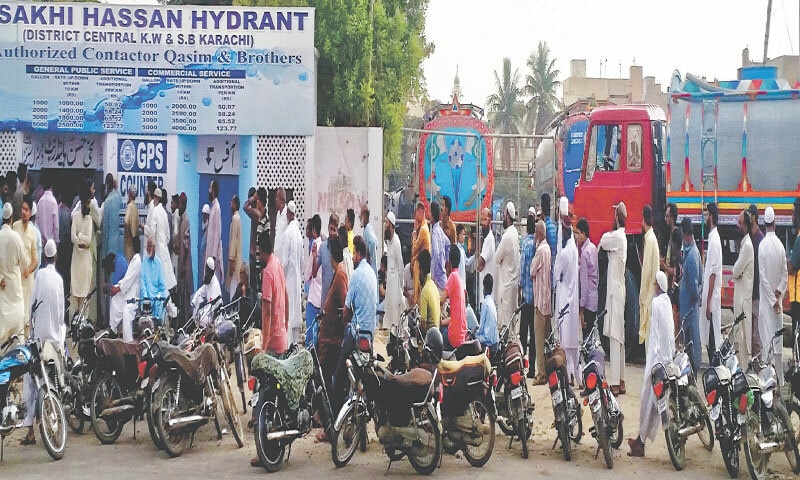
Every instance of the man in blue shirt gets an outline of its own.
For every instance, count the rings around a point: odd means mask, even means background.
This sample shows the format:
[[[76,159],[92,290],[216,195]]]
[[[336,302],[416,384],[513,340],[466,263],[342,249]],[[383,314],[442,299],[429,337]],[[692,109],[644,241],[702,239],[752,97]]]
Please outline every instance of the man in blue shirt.
[[[558,249],[557,248],[558,228],[555,222],[551,218],[551,199],[548,193],[544,193],[541,197],[541,212],[544,217],[546,228],[546,237],[552,253],[551,260],[551,272],[553,272]],[[554,278],[551,274],[551,287],[553,292],[555,292],[555,283]]]
[[[533,278],[530,272],[530,266],[535,253],[536,245],[535,234],[536,214],[535,209],[531,207],[528,213],[526,225],[527,236],[522,240],[521,255],[521,267],[519,273],[519,284],[522,295],[522,306],[520,314],[520,321],[519,330],[520,340],[524,354],[528,354],[529,358],[535,358],[534,324],[533,283]],[[533,378],[535,372],[529,372],[529,377]],[[530,353],[527,352],[530,346]]]
[[[487,274],[484,278],[483,285],[484,300],[481,304],[481,311],[480,324],[477,332],[476,337],[484,347],[489,347],[492,352],[496,349],[499,342],[499,336],[497,326],[497,313],[496,306],[491,294],[493,289],[493,280],[491,274]]]
[[[679,292],[680,314],[683,321],[684,343],[688,345],[687,349],[694,374],[697,375],[701,359],[701,348],[699,326],[699,313],[702,284],[702,265],[699,252],[693,234],[692,222],[688,217],[684,217],[680,226],[682,234],[683,244],[682,253],[683,261]]]
[[[338,412],[344,402],[348,378],[345,362],[355,350],[359,332],[369,332],[371,341],[375,330],[378,299],[377,276],[367,261],[367,247],[363,237],[357,234],[354,238],[354,263],[356,267],[350,279],[346,296],[343,317],[350,321],[346,328],[334,378],[332,400],[333,411]]]
[[[163,268],[160,260],[156,254],[156,249],[155,240],[152,236],[148,236],[147,241],[147,255],[142,259],[141,274],[141,280],[140,299],[151,299],[153,302],[153,317],[159,321],[163,321],[164,301],[156,301],[157,298],[166,298],[168,294],[166,287]]]
[[[334,275],[334,269],[331,263],[331,254],[328,242],[331,238],[338,237],[339,217],[334,213],[329,216],[328,233],[328,239],[322,242],[318,250],[317,259],[312,271],[312,277],[316,276],[321,269],[321,305],[325,305],[329,288],[331,287]],[[344,245],[347,239],[340,239]]]
[[[373,269],[377,276],[377,274],[380,261],[380,257],[378,255],[378,240],[373,228],[369,222],[370,212],[366,206],[361,209],[360,218],[364,234],[363,236],[367,246],[368,262]]]

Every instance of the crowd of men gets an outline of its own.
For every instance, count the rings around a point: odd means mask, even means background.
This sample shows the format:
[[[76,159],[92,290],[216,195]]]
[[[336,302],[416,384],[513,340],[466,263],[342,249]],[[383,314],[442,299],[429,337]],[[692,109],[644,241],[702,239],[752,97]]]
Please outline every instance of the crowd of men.
[[[529,373],[535,386],[545,383],[544,339],[554,328],[566,355],[570,382],[580,385],[579,347],[598,319],[599,251],[607,254],[605,317],[597,329],[607,340],[608,382],[614,395],[625,395],[625,317],[628,209],[623,201],[613,206],[614,228],[593,245],[586,218],[574,219],[565,196],[558,200],[558,220],[551,218],[551,199],[547,193],[527,213],[523,236],[514,225],[522,222],[512,201],[501,210],[503,233],[496,237],[490,209],[481,210],[479,236],[470,249],[464,227],[451,221],[451,199],[416,205],[410,262],[404,265],[394,212],[385,214],[383,255],[366,206],[358,213],[363,234],[355,236],[356,212],[348,208],[341,222],[338,213],[330,213],[325,232],[319,214],[307,219],[304,236],[297,219],[297,205],[279,188],[275,197],[274,226],[269,218],[267,189],[252,187],[244,203],[232,196],[228,256],[223,256],[220,188],[216,179],[209,184],[208,203],[203,206],[199,249],[192,249],[186,193],[171,196],[151,182],[147,189],[147,215],[141,225],[134,191],[129,189],[125,205],[112,174],[106,175],[104,200],[99,204],[92,184],[87,184],[69,206],[44,174],[36,191],[23,165],[0,181],[3,222],[0,237],[0,345],[15,334],[28,334],[64,346],[64,296],[69,295],[71,312],[76,312],[96,288],[97,268],[102,275],[98,300],[107,325],[126,340],[133,340],[133,322],[143,298],[153,302],[155,316],[182,326],[193,314],[201,325],[212,320],[204,308],[219,299],[240,301],[245,311],[260,311],[263,351],[281,357],[294,342],[316,345],[335,408],[343,403],[347,381],[345,361],[355,347],[358,333],[395,328],[405,309],[418,306],[421,329],[440,328],[446,349],[457,349],[472,335],[489,349],[495,349],[502,326],[510,326],[516,309],[520,308],[518,329],[524,353],[535,359]],[[682,331],[694,372],[700,367],[703,344],[710,359],[721,340],[722,247],[718,229],[718,205],[709,202],[703,209],[708,248],[703,262],[691,220],[669,203],[662,225],[650,206],[644,206],[638,342],[644,344],[647,364],[671,359],[676,335]],[[771,206],[763,211],[764,232],[759,225],[759,209],[754,205],[739,214],[740,247],[734,270],[734,315],[745,314],[739,342],[743,360],[770,349],[763,347],[781,326],[783,297],[789,295],[794,326],[800,321],[800,237],[795,239],[790,258],[775,233],[775,212]],[[654,438],[657,425],[646,371],[642,391],[639,435],[630,441],[631,455],[644,456],[644,441]],[[250,221],[249,258],[244,259],[240,209]],[[776,347],[772,361],[783,384],[782,349]],[[195,291],[193,279],[194,260],[203,280]],[[800,227],[800,198],[794,205],[794,227]],[[478,276],[476,290],[466,284],[470,275]],[[145,253],[141,252],[141,235],[145,238]]]

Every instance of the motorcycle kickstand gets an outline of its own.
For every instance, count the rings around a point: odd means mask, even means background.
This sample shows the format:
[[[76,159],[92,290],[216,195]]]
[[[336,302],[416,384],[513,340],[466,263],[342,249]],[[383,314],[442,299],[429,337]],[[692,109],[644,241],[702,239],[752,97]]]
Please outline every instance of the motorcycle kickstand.
[[[0,463],[4,462],[3,461],[4,455],[4,448],[5,436],[0,436]]]
[[[594,458],[595,459],[597,459],[599,455],[601,448],[599,444],[597,446],[596,452]]]
[[[555,448],[559,441],[559,436],[557,435],[552,447],[551,446],[551,450]]]
[[[513,443],[514,437],[514,435],[511,435],[509,440],[509,444],[507,448],[507,449],[511,449]]]
[[[287,464],[289,462],[292,450],[292,445],[290,442],[289,447],[286,456],[285,462],[286,460]]]

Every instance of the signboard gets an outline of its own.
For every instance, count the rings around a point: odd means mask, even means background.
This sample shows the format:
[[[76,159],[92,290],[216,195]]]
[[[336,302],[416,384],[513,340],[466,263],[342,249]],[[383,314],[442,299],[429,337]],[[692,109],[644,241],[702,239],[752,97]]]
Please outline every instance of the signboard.
[[[200,136],[198,139],[198,154],[197,169],[198,173],[217,175],[238,175],[240,166],[239,137],[217,136]]]
[[[159,189],[165,187],[167,172],[167,140],[162,137],[132,137],[128,138],[120,136],[117,141],[117,170],[119,178],[119,190],[123,196],[127,194],[128,189],[133,188],[137,193],[135,202],[141,216],[146,214],[147,209],[146,198],[148,181],[154,181]]]
[[[102,170],[103,164],[103,137],[98,134],[86,134],[76,133],[70,134],[46,133],[34,135],[27,133],[23,137],[21,153],[21,161],[27,165],[29,170],[35,171],[52,168],[65,168]]]
[[[227,135],[312,135],[316,124],[314,38],[314,9],[308,8],[212,7],[202,6],[118,6],[90,3],[22,3],[0,2],[0,56],[4,68],[0,72],[0,130],[148,133],[158,134]]]

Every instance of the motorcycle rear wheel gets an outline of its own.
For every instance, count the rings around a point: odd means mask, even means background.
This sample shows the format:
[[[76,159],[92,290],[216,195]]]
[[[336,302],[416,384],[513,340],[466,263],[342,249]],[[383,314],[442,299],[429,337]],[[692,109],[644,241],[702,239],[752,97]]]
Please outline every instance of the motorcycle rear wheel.
[[[522,459],[528,459],[529,455],[528,442],[528,438],[530,435],[531,428],[528,424],[527,413],[524,413],[522,419],[518,422],[517,433],[521,443],[522,453]]]
[[[723,437],[719,440],[721,453],[728,473],[731,478],[737,478],[739,473],[740,466],[739,459],[739,445],[731,443],[729,439]]]
[[[36,406],[37,418],[39,425],[39,432],[46,450],[53,460],[59,460],[63,458],[65,449],[67,435],[66,431],[67,427],[64,411],[59,399],[55,392],[43,385],[40,389]]]
[[[332,460],[337,468],[344,467],[353,457],[361,441],[361,430],[365,428],[365,424],[359,419],[358,403],[354,403],[347,407],[348,408],[338,429],[332,426],[331,431],[331,454]]]
[[[714,430],[705,401],[700,394],[696,386],[690,384],[687,388],[687,397],[696,410],[702,414],[702,417],[705,424],[704,428],[697,433],[698,437],[706,450],[713,451],[714,443],[715,439]]]
[[[242,403],[242,414],[247,414],[247,404],[245,396],[245,365],[244,358],[240,343],[234,355],[234,360],[237,384],[240,391]]]
[[[557,422],[556,426],[558,433],[558,438],[561,444],[562,451],[565,461],[571,461],[571,443],[569,437],[568,425],[568,421],[565,417],[561,422]]]
[[[797,396],[792,396],[789,401],[788,408],[790,423],[795,434],[796,442],[800,445],[800,400]]]
[[[583,435],[582,414],[582,409],[571,387],[567,386],[566,389],[567,395],[563,398],[570,398],[572,402],[566,402],[567,412],[567,419],[574,417],[575,421],[569,430],[569,438],[574,442],[579,443]]]
[[[598,443],[602,451],[605,462],[608,469],[613,469],[613,465],[614,461],[612,449],[610,442],[608,428],[606,421],[606,411],[605,407],[601,405],[601,409],[599,413],[596,417],[595,428]]]
[[[113,401],[118,400],[123,396],[122,388],[111,373],[106,373],[99,378],[95,385],[92,393],[90,410],[91,414],[91,426],[96,436],[101,443],[106,444],[112,444],[117,440],[121,433],[125,422],[120,420],[109,420],[103,419],[100,415],[104,409],[108,407]]]
[[[513,424],[510,420],[505,417],[497,417],[497,424],[502,432],[507,436],[511,436],[515,434],[515,429]]]
[[[435,416],[426,407],[419,411],[417,428],[421,430],[423,434],[419,437],[426,439],[424,443],[419,440],[415,441],[413,446],[408,452],[409,461],[417,473],[423,475],[429,475],[435,471],[438,466],[441,459],[442,451],[442,436],[439,424]]]
[[[148,426],[148,431],[151,439],[158,450],[164,450],[163,440],[159,433],[155,418],[155,392],[149,392],[150,399],[147,403],[146,412],[146,419]]]
[[[62,397],[62,403],[66,416],[66,420],[71,430],[78,434],[82,434],[85,424],[85,419],[81,411],[80,398],[80,386],[74,376],[70,373],[64,373],[69,386],[69,391],[65,391]]]
[[[271,400],[262,400],[259,405],[256,424],[254,428],[254,438],[256,446],[256,450],[261,464],[268,472],[273,473],[278,471],[282,468],[284,461],[286,446],[280,441],[276,440],[270,441],[266,439],[267,434],[284,428],[281,412],[277,408],[277,398]]]
[[[222,404],[226,419],[230,427],[236,443],[239,449],[243,447],[243,431],[237,408],[236,410],[235,399],[230,384],[230,380],[225,369],[221,367],[219,377],[219,392],[222,399]]]
[[[485,404],[480,400],[475,399],[469,404],[466,413],[471,413],[473,420],[473,428],[477,430],[482,438],[481,446],[476,446],[464,445],[464,455],[468,462],[474,467],[481,467],[486,464],[491,457],[495,441],[495,423],[494,415],[490,413]]]
[[[665,432],[665,438],[670,459],[676,471],[680,471],[684,469],[686,464],[685,451],[685,442],[682,442],[678,434],[678,427],[677,420],[679,417],[679,413],[677,405],[673,398],[670,398],[668,404],[669,423]]]
[[[783,424],[784,430],[789,432],[784,449],[785,454],[793,473],[800,474],[800,452],[798,452],[798,445],[794,430],[793,430],[789,415],[783,403],[777,402],[774,409],[775,413],[780,419]]]
[[[192,434],[189,430],[185,430],[178,432],[169,432],[169,421],[176,415],[187,410],[187,400],[182,394],[178,395],[177,382],[177,378],[171,375],[162,378],[161,382],[155,393],[155,422],[159,436],[162,440],[164,449],[170,457],[177,457],[183,454],[188,446]]]
[[[751,478],[755,480],[765,480],[770,454],[760,454],[758,451],[758,433],[760,429],[760,421],[758,415],[751,410],[748,410],[746,422],[743,427],[743,442],[744,452]]]

